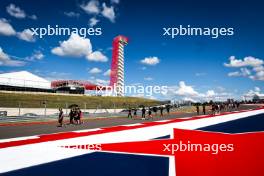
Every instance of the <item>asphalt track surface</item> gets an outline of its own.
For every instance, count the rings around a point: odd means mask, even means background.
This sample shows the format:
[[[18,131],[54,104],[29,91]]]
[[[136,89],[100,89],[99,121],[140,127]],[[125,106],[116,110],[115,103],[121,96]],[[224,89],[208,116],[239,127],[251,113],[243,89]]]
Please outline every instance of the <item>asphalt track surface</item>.
[[[122,118],[120,117],[115,118],[111,117],[112,118],[95,119],[87,120],[81,125],[67,125],[67,124],[63,127],[57,127],[57,123],[55,122],[50,122],[44,123],[46,122],[36,123],[27,123],[23,124],[19,123],[14,123],[6,124],[2,126],[0,124],[0,139],[4,139],[11,138],[28,136],[44,134],[47,134],[63,132],[80,130],[89,129],[93,129],[98,128],[115,126],[131,124],[146,122],[161,120],[178,118],[185,117],[191,117],[196,115],[196,113],[173,113],[169,115],[165,113],[164,112],[164,117],[162,118],[158,116],[151,119],[145,120],[141,120],[139,116],[137,119]],[[255,108],[258,106],[243,106],[243,105],[237,110],[243,110]]]

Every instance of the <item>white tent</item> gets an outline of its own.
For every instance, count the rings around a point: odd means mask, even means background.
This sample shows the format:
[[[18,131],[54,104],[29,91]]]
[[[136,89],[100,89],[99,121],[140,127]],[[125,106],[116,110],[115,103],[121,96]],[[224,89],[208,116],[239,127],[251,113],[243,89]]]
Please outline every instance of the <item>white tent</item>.
[[[6,73],[0,74],[0,85],[12,86],[23,87],[38,88],[45,89],[49,89],[51,88],[51,84],[50,81],[47,80],[31,73],[27,71],[18,71],[20,72],[16,72]]]

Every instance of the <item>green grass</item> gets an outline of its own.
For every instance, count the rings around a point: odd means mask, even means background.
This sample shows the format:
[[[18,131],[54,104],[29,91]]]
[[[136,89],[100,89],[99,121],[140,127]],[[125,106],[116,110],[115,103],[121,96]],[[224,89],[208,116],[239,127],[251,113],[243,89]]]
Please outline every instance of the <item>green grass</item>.
[[[133,97],[102,97],[96,96],[74,95],[69,95],[47,94],[40,94],[32,93],[34,94],[24,93],[14,93],[0,92],[0,107],[11,107],[32,108],[43,108],[46,101],[47,108],[55,108],[62,107],[64,108],[72,104],[78,104],[81,108],[85,108],[85,103],[87,109],[102,108],[120,108],[137,107],[140,105],[148,106],[152,106],[161,104],[161,102],[159,101],[149,99]]]

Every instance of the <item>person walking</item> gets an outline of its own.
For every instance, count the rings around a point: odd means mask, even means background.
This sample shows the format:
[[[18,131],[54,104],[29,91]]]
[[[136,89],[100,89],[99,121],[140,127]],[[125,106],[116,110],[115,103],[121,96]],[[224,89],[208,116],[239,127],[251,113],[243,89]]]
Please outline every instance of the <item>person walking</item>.
[[[203,109],[203,113],[205,116],[206,112],[206,104],[204,102],[202,107]]]
[[[62,127],[63,125],[63,120],[64,116],[62,108],[59,108],[58,124],[60,124],[56,127]]]
[[[157,110],[158,110],[156,106],[154,108],[153,106],[153,111],[155,114],[156,117],[157,115]]]
[[[210,106],[213,106],[211,107],[212,113],[212,115],[215,115],[216,108],[214,103]]]
[[[197,115],[199,115],[200,111],[198,103],[196,106]]]
[[[145,120],[145,116],[146,110],[144,106],[142,109],[142,120]]]
[[[135,120],[137,117],[137,109],[134,109],[134,111],[133,116]]]
[[[70,120],[70,124],[74,124],[73,119],[74,121],[74,112],[73,108],[72,108],[69,114]]]
[[[82,112],[79,107],[76,109],[76,122],[79,126],[82,122],[81,123],[82,118]]]
[[[148,118],[150,118],[148,119],[153,118],[151,108],[149,108],[148,111]]]
[[[167,105],[166,108],[168,116],[170,113],[170,105]]]
[[[128,118],[131,118],[132,120],[132,112],[131,108],[129,108],[128,113]]]
[[[164,110],[162,105],[160,108],[160,117],[163,117],[163,110]]]

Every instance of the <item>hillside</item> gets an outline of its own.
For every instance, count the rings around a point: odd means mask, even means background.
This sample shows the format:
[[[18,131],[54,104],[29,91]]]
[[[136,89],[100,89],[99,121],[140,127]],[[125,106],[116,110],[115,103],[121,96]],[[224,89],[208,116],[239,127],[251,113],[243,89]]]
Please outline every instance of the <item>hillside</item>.
[[[120,108],[137,107],[140,105],[151,106],[161,104],[161,102],[154,100],[142,98],[132,97],[102,97],[96,96],[74,95],[66,95],[50,94],[22,93],[4,92],[0,92],[0,107],[11,107],[32,108],[41,108],[45,107],[45,103],[47,108],[55,108],[62,107],[64,108],[72,104],[76,104],[83,108],[88,108],[86,109],[93,108]]]

